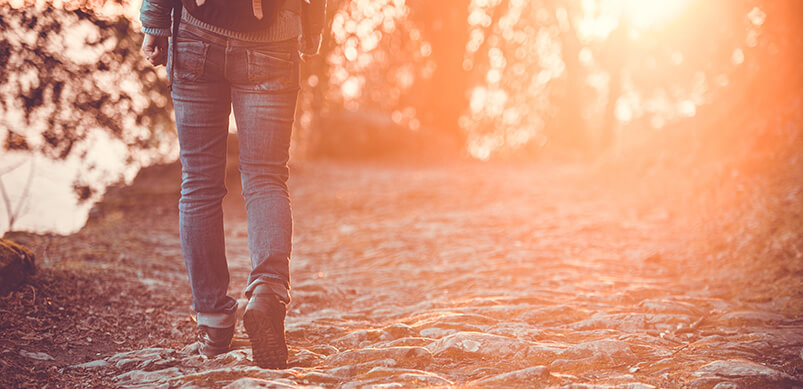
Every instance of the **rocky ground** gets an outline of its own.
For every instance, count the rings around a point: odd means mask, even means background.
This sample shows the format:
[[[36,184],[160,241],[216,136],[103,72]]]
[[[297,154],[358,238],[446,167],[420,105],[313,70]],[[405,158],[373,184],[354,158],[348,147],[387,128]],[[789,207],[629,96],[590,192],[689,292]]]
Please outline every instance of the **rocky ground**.
[[[799,309],[801,274],[778,275],[798,291],[749,288],[751,275],[694,255],[695,228],[673,209],[607,189],[578,168],[550,166],[508,166],[470,163],[432,167],[408,167],[320,162],[294,166],[291,185],[295,215],[292,301],[287,321],[291,368],[280,372],[254,367],[242,325],[238,327],[233,351],[210,360],[194,353],[190,297],[177,237],[175,168],[151,168],[133,187],[113,189],[82,231],[69,237],[11,234],[10,238],[34,247],[41,270],[36,279],[0,301],[0,375],[8,386],[72,386],[82,383],[128,387],[350,387],[489,386],[637,388],[666,387],[718,388],[765,387],[803,387],[803,321]],[[249,269],[244,213],[235,195],[227,201],[227,245],[232,279],[231,294],[240,297]]]

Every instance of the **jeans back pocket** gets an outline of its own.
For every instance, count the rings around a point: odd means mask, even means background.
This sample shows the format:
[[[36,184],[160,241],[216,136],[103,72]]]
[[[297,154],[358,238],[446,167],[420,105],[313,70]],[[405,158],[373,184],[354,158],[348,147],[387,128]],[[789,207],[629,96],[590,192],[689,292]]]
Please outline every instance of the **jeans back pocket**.
[[[195,41],[177,40],[176,44],[175,73],[176,80],[187,81],[196,81],[203,75],[204,71],[207,53],[209,45],[205,42]]]
[[[287,92],[296,91],[299,87],[299,74],[298,69],[299,65],[295,58],[295,53],[279,51],[271,51],[256,49],[247,49],[247,71],[249,81],[259,90],[274,92]]]

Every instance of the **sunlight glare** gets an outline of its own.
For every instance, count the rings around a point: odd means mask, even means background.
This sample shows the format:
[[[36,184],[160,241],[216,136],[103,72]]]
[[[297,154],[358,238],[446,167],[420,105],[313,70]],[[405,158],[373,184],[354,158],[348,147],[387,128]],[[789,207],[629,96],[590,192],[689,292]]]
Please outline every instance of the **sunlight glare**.
[[[633,25],[641,29],[648,28],[667,21],[678,14],[684,7],[688,6],[689,0],[622,0],[624,13]]]

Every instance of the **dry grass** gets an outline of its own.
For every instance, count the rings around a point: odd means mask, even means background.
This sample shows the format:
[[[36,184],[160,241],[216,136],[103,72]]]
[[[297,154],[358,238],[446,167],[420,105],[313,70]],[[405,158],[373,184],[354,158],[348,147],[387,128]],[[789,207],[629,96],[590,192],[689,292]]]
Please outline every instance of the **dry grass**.
[[[701,260],[709,278],[733,283],[734,295],[764,296],[783,310],[799,317],[803,314],[803,185],[803,121],[800,114],[803,103],[795,96],[786,100],[778,99],[771,112],[731,109],[723,110],[734,113],[729,117],[721,112],[712,117],[695,118],[664,131],[665,136],[654,136],[605,161],[603,170],[608,177],[614,177],[620,189],[638,192],[638,196],[667,207],[697,232],[697,238],[689,249],[693,256]]]

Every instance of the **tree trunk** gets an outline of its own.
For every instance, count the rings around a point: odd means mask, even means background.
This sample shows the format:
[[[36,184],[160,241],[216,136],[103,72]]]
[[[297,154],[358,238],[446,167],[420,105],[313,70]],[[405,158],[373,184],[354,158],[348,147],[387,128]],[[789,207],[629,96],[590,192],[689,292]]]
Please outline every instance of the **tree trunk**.
[[[412,105],[416,107],[419,119],[424,125],[432,128],[461,145],[465,144],[465,136],[457,123],[467,106],[467,94],[469,75],[463,68],[463,61],[465,54],[465,48],[469,38],[468,17],[470,1],[466,0],[452,1],[447,7],[443,2],[419,0],[410,2],[411,16],[416,26],[422,29],[422,38],[431,45],[431,58],[436,67],[431,79],[419,81],[416,85]]]

